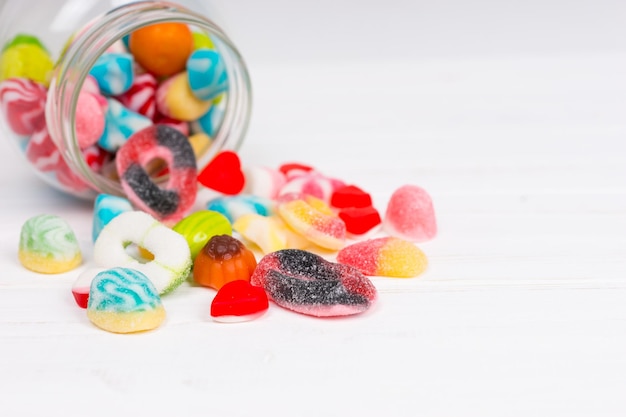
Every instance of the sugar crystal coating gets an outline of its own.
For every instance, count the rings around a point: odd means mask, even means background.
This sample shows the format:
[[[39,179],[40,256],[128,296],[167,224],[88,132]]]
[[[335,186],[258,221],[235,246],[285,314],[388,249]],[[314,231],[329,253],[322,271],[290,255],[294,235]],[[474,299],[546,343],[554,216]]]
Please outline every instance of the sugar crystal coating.
[[[393,237],[383,237],[355,243],[341,249],[337,255],[337,261],[343,264],[353,266],[366,275],[405,278],[414,277],[420,274],[426,269],[428,262],[424,253],[412,243],[405,240]]]
[[[306,251],[294,249],[285,249],[266,255],[262,258],[250,280],[251,284],[263,287],[268,294],[269,298],[282,307],[304,314],[320,317],[326,317],[348,315],[360,313],[368,309],[376,299],[377,292],[370,280],[353,267],[327,261],[320,256]]]
[[[389,201],[383,221],[384,228],[390,235],[416,242],[421,242],[433,239],[437,233],[437,226],[434,209],[431,197],[423,188],[409,184],[398,188],[392,195]]]

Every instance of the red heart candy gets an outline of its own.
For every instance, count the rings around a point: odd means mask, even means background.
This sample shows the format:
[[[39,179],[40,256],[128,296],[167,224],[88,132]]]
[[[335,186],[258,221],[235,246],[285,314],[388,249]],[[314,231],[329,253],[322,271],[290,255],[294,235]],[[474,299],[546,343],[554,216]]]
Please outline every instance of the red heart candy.
[[[335,190],[331,197],[331,205],[337,208],[356,207],[367,207],[372,205],[372,200],[370,195],[361,189],[353,185],[346,185]]]
[[[357,235],[364,234],[381,223],[381,218],[377,210],[371,206],[366,207],[351,207],[342,209],[338,215],[345,223],[347,232]]]
[[[245,183],[245,178],[241,168],[241,163],[237,153],[230,151],[223,151],[216,156],[198,175],[198,181],[204,186],[227,195],[235,195],[239,193],[243,190]]]
[[[269,308],[268,298],[264,289],[260,287],[251,285],[249,281],[243,280],[235,280],[224,284],[217,293],[212,302],[211,307],[211,316],[220,321],[243,321],[250,318],[250,316],[262,313]]]

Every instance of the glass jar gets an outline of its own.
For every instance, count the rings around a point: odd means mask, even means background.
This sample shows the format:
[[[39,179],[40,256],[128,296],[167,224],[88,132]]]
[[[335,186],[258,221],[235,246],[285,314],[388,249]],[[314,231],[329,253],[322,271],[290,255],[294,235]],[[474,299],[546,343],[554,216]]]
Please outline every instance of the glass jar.
[[[0,63],[0,102],[2,115],[0,123],[3,136],[10,139],[38,175],[51,185],[65,192],[81,197],[92,198],[99,193],[125,195],[114,167],[115,152],[91,147],[81,147],[77,136],[76,119],[79,96],[94,65],[102,55],[124,44],[128,47],[128,36],[139,28],[162,23],[181,23],[187,25],[194,34],[209,40],[209,48],[217,52],[223,61],[228,82],[226,90],[212,102],[209,110],[202,116],[207,123],[182,122],[189,135],[200,132],[209,134],[204,148],[195,153],[199,171],[221,150],[237,150],[244,138],[251,114],[251,87],[247,68],[237,48],[220,27],[207,17],[211,12],[206,1],[182,1],[178,3],[155,1],[48,0],[36,3],[19,0],[7,0],[0,7],[0,43],[3,47]],[[17,83],[15,88],[1,88],[9,79],[30,79],[28,88]],[[40,50],[47,51],[50,62],[41,62]],[[26,52],[11,50],[15,44],[26,45]],[[155,179],[156,184],[167,181],[167,174]],[[45,73],[45,79],[40,75],[42,66]],[[35,63],[27,61],[32,57]]]

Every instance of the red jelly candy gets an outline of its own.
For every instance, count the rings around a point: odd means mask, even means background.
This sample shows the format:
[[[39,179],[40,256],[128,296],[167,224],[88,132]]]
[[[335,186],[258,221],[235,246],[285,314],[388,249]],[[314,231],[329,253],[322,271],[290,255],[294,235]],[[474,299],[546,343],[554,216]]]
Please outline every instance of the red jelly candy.
[[[313,170],[314,169],[310,166],[299,163],[285,163],[279,167],[279,171],[283,173],[284,175],[288,176],[294,172],[298,172],[303,173],[309,172]]]
[[[334,191],[331,197],[331,205],[337,208],[356,207],[367,207],[372,205],[372,200],[370,195],[354,185],[346,185]]]
[[[350,315],[360,313],[368,309],[377,298],[377,291],[369,279],[355,268],[345,265],[330,262],[319,256],[310,252],[296,249],[286,249],[274,252],[264,256],[258,264],[251,278],[250,283],[264,288],[270,299],[282,307],[303,314],[319,317],[326,317]]]
[[[198,181],[206,187],[228,195],[235,195],[239,193],[243,190],[245,183],[245,178],[241,168],[241,163],[237,153],[230,151],[223,151],[217,155],[202,171],[198,176]]]
[[[372,205],[367,207],[349,207],[341,210],[338,215],[345,223],[347,232],[352,234],[359,235],[366,233],[381,223],[381,218],[379,213]]]
[[[211,306],[211,315],[216,321],[229,322],[237,322],[249,320],[256,318],[267,310],[269,306],[268,298],[264,288],[253,286],[246,280],[236,280],[224,284],[219,290],[213,300]]]

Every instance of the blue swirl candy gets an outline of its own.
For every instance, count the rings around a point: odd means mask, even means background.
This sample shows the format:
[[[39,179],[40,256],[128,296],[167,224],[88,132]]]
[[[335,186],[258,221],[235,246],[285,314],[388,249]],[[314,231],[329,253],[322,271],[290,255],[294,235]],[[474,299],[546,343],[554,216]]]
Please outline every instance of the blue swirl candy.
[[[132,211],[133,207],[128,199],[122,197],[106,194],[99,194],[95,200],[94,205],[94,211],[92,231],[92,236],[93,242],[95,242],[101,231],[112,219],[123,212]]]
[[[243,215],[252,213],[264,216],[269,216],[273,214],[273,202],[269,199],[253,195],[237,195],[235,196],[227,196],[219,197],[209,201],[206,206],[208,210],[216,211],[226,216],[231,223],[234,223],[237,219]]]
[[[94,278],[91,284],[87,310],[105,311],[109,312],[122,313],[154,310],[162,306],[161,300],[156,289],[149,279],[142,273],[134,269],[117,267],[100,272]]]

